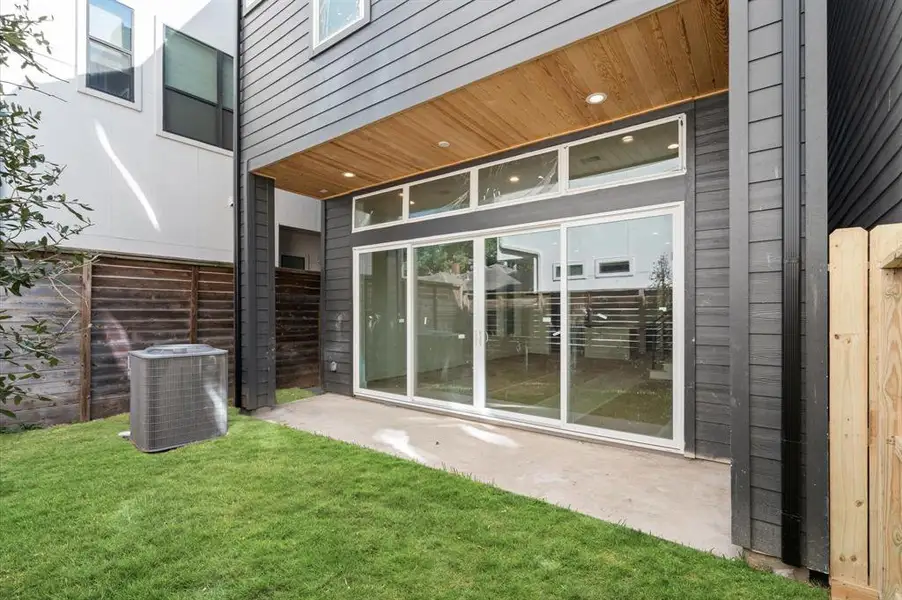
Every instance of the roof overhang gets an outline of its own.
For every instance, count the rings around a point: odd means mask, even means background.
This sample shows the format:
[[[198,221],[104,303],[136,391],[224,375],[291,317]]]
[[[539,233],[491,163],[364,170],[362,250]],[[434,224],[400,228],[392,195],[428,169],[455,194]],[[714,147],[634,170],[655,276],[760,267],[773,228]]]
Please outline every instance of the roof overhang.
[[[261,168],[254,172],[273,178],[278,188],[320,199],[342,195],[438,169],[721,92],[728,88],[728,0],[683,0],[452,91]],[[588,95],[602,91],[608,98],[600,104],[588,104]],[[449,147],[439,147],[439,142],[449,142]]]

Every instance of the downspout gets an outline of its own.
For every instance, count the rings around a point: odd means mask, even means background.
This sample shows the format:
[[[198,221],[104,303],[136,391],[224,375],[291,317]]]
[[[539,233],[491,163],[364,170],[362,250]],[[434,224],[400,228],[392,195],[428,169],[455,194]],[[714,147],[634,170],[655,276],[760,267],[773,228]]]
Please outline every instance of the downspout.
[[[802,353],[801,346],[802,328],[800,239],[801,235],[801,84],[800,0],[783,0],[783,220],[782,243],[783,261],[782,284],[782,394],[783,401],[781,450],[782,486],[781,549],[783,562],[793,566],[802,566],[801,532],[802,528],[801,502],[802,448],[801,430],[802,422]]]
[[[242,54],[241,50],[242,44],[243,0],[236,0],[236,48],[234,76],[233,149],[233,178],[234,264],[233,268],[234,280],[234,379],[234,403],[237,408],[242,408],[242,357],[241,280],[242,276],[241,265],[242,248],[241,243],[241,206],[242,200],[240,196],[241,162],[240,152],[241,146],[240,124],[241,100],[240,78]]]

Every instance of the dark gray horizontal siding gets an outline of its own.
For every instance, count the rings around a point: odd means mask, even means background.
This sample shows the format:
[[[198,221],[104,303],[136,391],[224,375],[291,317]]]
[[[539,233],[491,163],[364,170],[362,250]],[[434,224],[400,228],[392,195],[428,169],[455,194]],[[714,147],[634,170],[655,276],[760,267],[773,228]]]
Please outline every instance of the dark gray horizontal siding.
[[[352,256],[350,243],[351,217],[351,198],[326,201],[324,208],[326,228],[324,232],[325,240],[325,258],[322,272],[323,298],[321,337],[323,368],[323,386],[326,391],[345,394],[352,393],[352,346],[353,342],[352,285]]]
[[[731,176],[731,218],[735,220],[730,241],[730,293],[731,389],[734,411],[732,417],[733,543],[767,554],[781,556],[779,508],[782,490],[780,461],[781,391],[781,365],[774,362],[774,344],[780,345],[782,330],[782,274],[783,56],[782,2],[769,0],[732,0],[730,4],[731,22]],[[767,316],[767,333],[753,334],[762,315]],[[763,464],[777,465],[765,479],[757,470]],[[766,478],[767,488],[759,486]]]
[[[273,404],[275,389],[275,308],[274,251],[272,244],[274,239],[274,184],[272,180],[254,175],[247,177],[242,173],[239,186],[240,193],[241,245],[241,333],[243,388],[242,407],[250,410]]]
[[[695,452],[698,457],[728,459],[730,454],[729,312],[728,308],[729,286],[729,133],[728,98],[725,94],[695,102],[695,221],[696,235],[705,235],[705,244],[696,239],[694,289],[695,305],[686,308],[694,312],[695,332]],[[711,247],[711,239],[722,240],[721,247]]]
[[[902,0],[874,0],[865,3],[835,2],[829,3],[829,111],[829,228],[857,226],[869,228],[882,223],[902,222]]]
[[[457,88],[603,30],[666,4],[665,0],[500,0],[491,3],[478,0],[372,0],[370,22],[323,52],[312,56],[310,45],[310,6],[305,0],[266,0],[246,17],[241,87],[242,99],[242,148],[255,168],[333,138]]]
[[[734,226],[731,241],[731,381],[735,410],[733,414],[733,542],[763,553],[781,557],[785,493],[783,482],[784,372],[788,360],[783,332],[785,235],[798,236],[802,264],[801,277],[806,280],[805,260],[815,255],[819,271],[807,282],[822,290],[820,255],[825,254],[825,239],[818,235],[818,247],[805,243],[805,230],[818,231],[805,208],[805,133],[806,102],[815,102],[826,89],[806,90],[805,69],[816,60],[806,53],[804,3],[794,0],[731,0],[731,143],[731,218]],[[812,356],[806,313],[814,310],[819,320],[823,315],[821,303],[807,307],[808,286],[801,289],[802,429],[801,485],[785,488],[801,501],[803,564],[824,571],[827,542],[825,522],[814,513],[825,514],[826,502],[805,502],[811,473],[824,476],[820,461],[809,474],[806,449],[819,445],[806,443],[805,428],[810,422],[819,425],[818,438],[826,439],[826,416],[822,382],[806,378],[806,365],[814,365],[823,374],[822,355]],[[784,200],[794,198],[794,188],[801,192],[803,226],[797,231],[785,231]],[[783,14],[799,9],[800,45],[787,50],[783,44],[795,34],[784,29]],[[793,70],[793,54],[784,55],[784,50],[801,56],[800,71]],[[816,408],[806,407],[812,396],[815,389]],[[798,94],[798,106],[787,104]],[[821,197],[812,214],[819,215]],[[818,486],[821,501],[826,493]]]

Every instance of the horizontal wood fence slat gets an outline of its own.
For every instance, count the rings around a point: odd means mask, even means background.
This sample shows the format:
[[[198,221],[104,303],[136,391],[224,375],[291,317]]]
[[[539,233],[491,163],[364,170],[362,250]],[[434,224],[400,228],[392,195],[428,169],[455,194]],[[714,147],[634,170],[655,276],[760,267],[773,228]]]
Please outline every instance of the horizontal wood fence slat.
[[[294,271],[287,269],[276,269],[276,388],[297,387],[311,387],[319,385],[320,366],[319,329],[320,278],[317,272]]]
[[[234,370],[234,291],[231,265],[217,265],[112,256],[102,256],[75,272],[64,276],[56,286],[43,281],[20,297],[0,297],[11,322],[27,322],[32,317],[49,320],[54,327],[68,334],[59,349],[60,365],[42,372],[43,377],[28,387],[37,395],[9,408],[18,416],[15,420],[0,417],[0,425],[53,424],[101,418],[129,410],[128,351],[153,345],[172,343],[203,343],[229,351],[229,380],[232,387]],[[319,327],[320,273],[276,268],[277,325],[276,332],[276,367],[277,387],[311,387],[319,385]]]

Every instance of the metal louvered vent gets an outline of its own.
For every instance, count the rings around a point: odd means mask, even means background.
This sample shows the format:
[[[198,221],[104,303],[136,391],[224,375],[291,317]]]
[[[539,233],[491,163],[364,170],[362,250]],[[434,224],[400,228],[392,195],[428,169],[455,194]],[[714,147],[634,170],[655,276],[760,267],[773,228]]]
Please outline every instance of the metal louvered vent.
[[[224,435],[227,431],[228,382],[227,377],[227,351],[201,344],[158,345],[139,351],[129,351],[130,393],[130,419],[131,439],[137,448],[145,452],[157,452]]]

